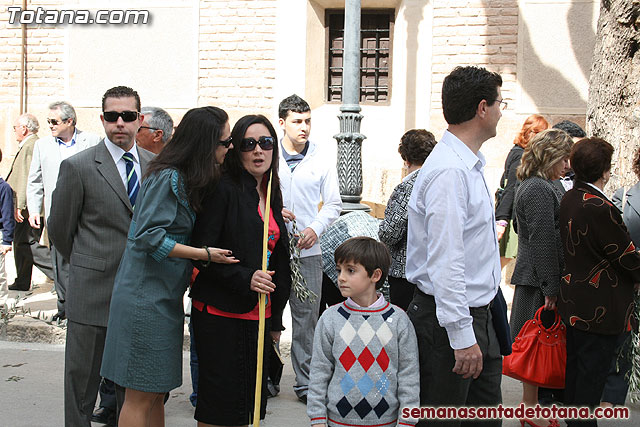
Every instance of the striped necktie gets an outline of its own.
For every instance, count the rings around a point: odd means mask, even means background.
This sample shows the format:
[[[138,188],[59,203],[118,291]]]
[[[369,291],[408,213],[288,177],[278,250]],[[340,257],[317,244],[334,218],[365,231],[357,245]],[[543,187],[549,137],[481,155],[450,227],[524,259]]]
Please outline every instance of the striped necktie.
[[[134,166],[134,159],[133,155],[129,152],[125,152],[122,157],[125,162],[126,166],[127,187],[127,191],[129,199],[131,203],[132,207],[134,207],[138,192],[140,187],[137,175]]]

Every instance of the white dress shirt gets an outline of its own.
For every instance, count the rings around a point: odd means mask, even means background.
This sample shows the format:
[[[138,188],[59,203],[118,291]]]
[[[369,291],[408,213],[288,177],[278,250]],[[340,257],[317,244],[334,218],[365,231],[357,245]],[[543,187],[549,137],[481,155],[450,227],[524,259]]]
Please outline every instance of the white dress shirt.
[[[476,343],[469,307],[481,307],[490,303],[497,292],[501,277],[500,261],[493,202],[483,174],[485,159],[481,153],[475,154],[453,134],[447,130],[422,167],[414,185],[408,208],[408,233],[406,277],[423,292],[434,296],[436,304],[436,314],[439,324],[446,329],[451,347],[455,349],[467,348]]]
[[[127,189],[127,185],[126,162],[122,157],[125,152],[123,149],[113,143],[106,137],[104,139],[105,145],[112,157],[124,184],[125,191]],[[134,167],[138,180],[141,186],[142,178],[139,157],[136,143],[135,142],[129,152],[133,155],[134,161]]]

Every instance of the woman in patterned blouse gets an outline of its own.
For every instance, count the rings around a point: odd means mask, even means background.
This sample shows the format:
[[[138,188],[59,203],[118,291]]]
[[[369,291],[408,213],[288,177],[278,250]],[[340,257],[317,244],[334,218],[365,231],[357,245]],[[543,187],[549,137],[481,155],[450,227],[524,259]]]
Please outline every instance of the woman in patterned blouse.
[[[406,132],[402,137],[398,149],[407,170],[407,174],[403,181],[395,187],[385,210],[385,216],[379,227],[379,239],[388,246],[392,257],[392,261],[388,279],[390,287],[390,302],[406,310],[412,299],[415,286],[406,280],[405,271],[408,221],[407,208],[413,186],[420,168],[435,146],[436,141],[432,133],[423,129],[413,129]]]

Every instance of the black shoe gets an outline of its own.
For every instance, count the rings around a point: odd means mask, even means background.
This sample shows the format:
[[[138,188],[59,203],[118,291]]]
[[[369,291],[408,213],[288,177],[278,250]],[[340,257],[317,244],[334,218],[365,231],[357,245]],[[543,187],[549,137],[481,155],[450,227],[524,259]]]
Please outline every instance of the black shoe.
[[[108,426],[116,426],[116,411],[103,407],[98,407],[93,413],[91,417],[91,421],[94,422],[104,424]]]
[[[28,284],[26,287],[18,285],[18,284],[14,282],[13,284],[8,287],[9,290],[16,291],[28,291],[30,290],[30,286]]]
[[[52,316],[52,322],[61,321],[65,320],[66,319],[66,315],[64,311],[58,312]],[[97,408],[100,409],[105,409],[103,408]],[[97,412],[97,410],[93,413]]]

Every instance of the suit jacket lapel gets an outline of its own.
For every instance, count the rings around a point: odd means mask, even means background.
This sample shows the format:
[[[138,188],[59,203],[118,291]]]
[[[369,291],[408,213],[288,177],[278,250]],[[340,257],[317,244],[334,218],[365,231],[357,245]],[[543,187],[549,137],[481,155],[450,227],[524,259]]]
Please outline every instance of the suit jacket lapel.
[[[110,153],[105,146],[105,141],[103,140],[97,145],[95,160],[97,164],[97,168],[99,172],[105,179],[110,186],[131,212],[133,212],[133,210],[123,182],[119,172]]]
[[[638,215],[640,215],[640,182],[630,188],[627,192],[627,202],[631,208],[635,210]],[[623,210],[625,207],[623,205]]]
[[[142,149],[136,145],[136,147],[138,151],[138,158],[140,163],[140,167],[142,176],[144,176],[146,172],[148,165],[153,156],[154,155],[146,150]],[[139,177],[140,181],[141,183],[142,181],[142,177]],[[152,154],[150,156],[146,155],[148,154]]]
[[[61,161],[59,145],[57,141],[56,137],[51,136],[49,140],[49,145],[45,150],[49,152],[46,155],[51,161],[51,165],[55,165],[58,170],[60,165]]]
[[[78,144],[78,152],[83,150],[87,148],[87,142],[86,137],[84,134],[84,132],[76,128],[77,135],[75,136],[77,137],[76,144]]]

